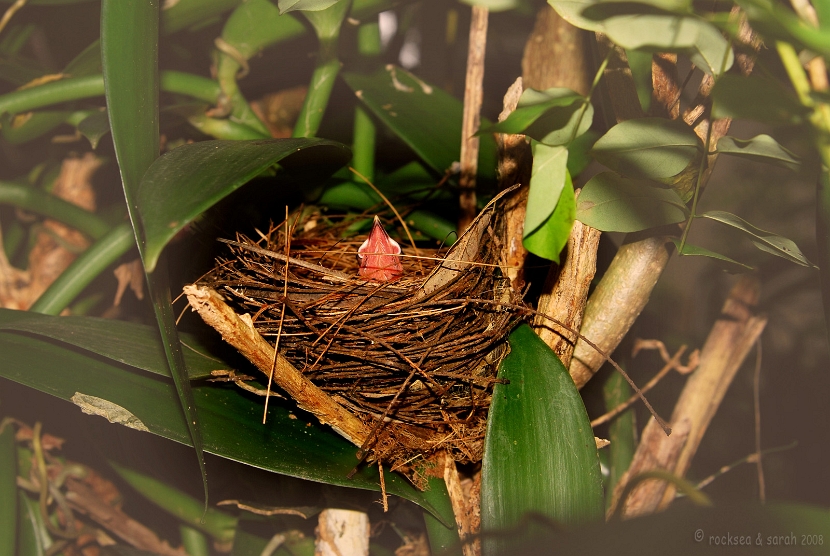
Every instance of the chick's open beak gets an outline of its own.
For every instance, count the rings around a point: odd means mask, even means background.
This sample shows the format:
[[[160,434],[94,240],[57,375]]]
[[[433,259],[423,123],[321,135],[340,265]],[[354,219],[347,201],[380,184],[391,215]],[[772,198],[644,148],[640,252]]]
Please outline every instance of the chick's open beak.
[[[368,237],[357,251],[360,259],[360,266],[358,274],[365,279],[380,282],[386,282],[398,279],[403,272],[400,256],[401,250],[400,245],[389,236],[381,224],[379,218],[375,216],[373,226]]]

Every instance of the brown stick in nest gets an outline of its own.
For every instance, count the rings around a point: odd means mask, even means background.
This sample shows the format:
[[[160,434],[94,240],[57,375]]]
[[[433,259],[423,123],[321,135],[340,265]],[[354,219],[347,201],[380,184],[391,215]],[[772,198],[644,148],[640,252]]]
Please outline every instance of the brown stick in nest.
[[[221,333],[224,340],[239,351],[260,370],[267,375],[271,374],[272,363],[275,357],[274,350],[255,329],[252,322],[236,314],[223,300],[219,294],[210,288],[196,285],[188,285],[183,288],[191,306],[198,312],[205,322]],[[281,354],[277,354],[274,369],[274,381],[293,398],[301,408],[315,415],[321,423],[327,424],[353,444],[362,445],[369,436],[369,430],[359,419],[335,402],[303,375]]]

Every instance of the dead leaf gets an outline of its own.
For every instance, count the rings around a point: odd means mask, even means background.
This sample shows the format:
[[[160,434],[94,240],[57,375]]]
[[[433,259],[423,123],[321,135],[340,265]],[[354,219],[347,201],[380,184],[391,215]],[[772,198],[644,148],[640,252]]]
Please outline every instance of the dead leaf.
[[[144,297],[143,288],[145,278],[142,263],[137,257],[133,261],[119,265],[113,272],[117,281],[117,288],[113,304],[116,307],[120,305],[122,297],[128,286],[138,300],[143,300]]]

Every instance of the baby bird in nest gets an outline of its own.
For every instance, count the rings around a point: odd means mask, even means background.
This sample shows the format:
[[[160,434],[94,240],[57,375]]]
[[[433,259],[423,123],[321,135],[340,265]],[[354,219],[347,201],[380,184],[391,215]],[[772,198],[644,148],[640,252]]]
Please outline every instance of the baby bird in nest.
[[[387,282],[396,280],[404,273],[400,258],[401,246],[387,234],[380,222],[379,218],[375,216],[372,228],[368,237],[358,249],[358,256],[360,260],[360,266],[358,274],[365,279],[380,282]]]

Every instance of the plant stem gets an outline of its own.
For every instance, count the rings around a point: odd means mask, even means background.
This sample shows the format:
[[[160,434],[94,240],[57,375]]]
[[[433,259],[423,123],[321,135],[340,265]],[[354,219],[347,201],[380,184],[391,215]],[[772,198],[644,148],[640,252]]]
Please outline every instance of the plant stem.
[[[63,79],[35,87],[15,91],[0,96],[0,113],[16,114],[59,103],[100,96],[104,96],[104,84],[102,74]],[[215,81],[199,76],[182,72],[165,71],[160,74],[162,90],[172,93],[182,94],[208,102],[215,103],[220,93],[219,86]]]
[[[374,181],[374,171],[376,140],[376,127],[368,113],[359,103],[355,109],[352,150],[353,154],[352,165],[356,171],[363,175],[370,181]],[[377,22],[362,24],[358,31],[358,50],[364,57],[374,58],[381,53],[379,26]]]
[[[337,57],[337,46],[341,24],[351,5],[351,0],[342,0],[321,11],[304,11],[303,15],[307,18],[314,28],[319,41],[318,61],[311,79],[306,97],[292,134],[293,137],[314,137],[318,130],[328,103],[335,80],[340,70],[341,64]]]
[[[237,74],[241,67],[240,63],[224,52],[220,52],[217,73],[217,79],[225,96],[231,107],[233,116],[236,121],[260,133],[265,137],[270,137],[271,135],[267,127],[255,114],[239,89],[237,81]]]
[[[100,217],[60,198],[37,190],[29,186],[8,182],[0,181],[0,204],[9,204],[56,220],[78,230],[94,239],[99,239],[110,230],[110,226]]]
[[[126,222],[114,228],[86,250],[55,280],[30,308],[31,311],[45,314],[56,315],[60,314],[74,299],[86,287],[102,272],[131,248],[136,245],[132,227]]]
[[[292,134],[293,137],[315,137],[319,128],[328,103],[335,80],[341,68],[341,64],[336,55],[336,46],[337,38],[321,40],[320,51],[317,65],[312,75],[307,95]]]

